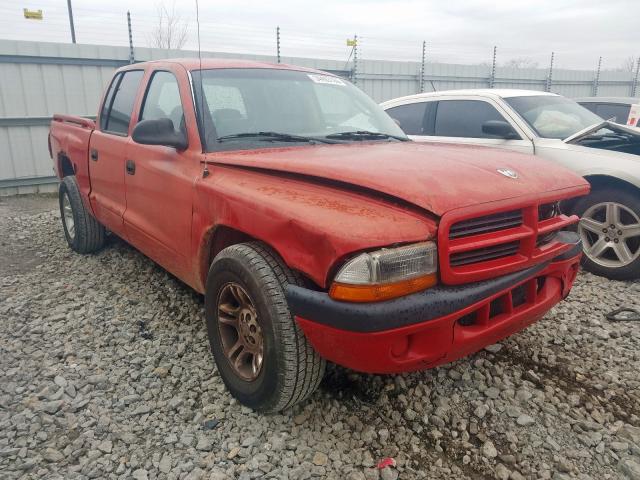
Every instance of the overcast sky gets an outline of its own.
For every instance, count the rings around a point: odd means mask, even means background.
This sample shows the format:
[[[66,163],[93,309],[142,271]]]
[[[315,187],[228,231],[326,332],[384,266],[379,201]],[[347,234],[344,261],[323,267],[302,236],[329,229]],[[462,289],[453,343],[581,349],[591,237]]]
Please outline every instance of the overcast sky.
[[[298,1],[200,0],[201,37],[203,50],[264,54],[275,54],[275,27],[281,27],[282,56],[309,56],[347,60],[350,50],[346,45],[347,36],[359,35],[359,57],[420,61],[422,40],[427,40],[427,59],[448,63],[490,63],[493,45],[498,46],[498,63],[521,57],[546,69],[552,50],[556,53],[556,67],[595,69],[599,56],[603,56],[603,69],[620,67],[628,57],[640,57],[640,0],[396,0],[342,0]],[[106,1],[72,0],[78,43],[127,45],[126,10],[131,10],[134,45],[149,46],[151,32],[157,24],[157,0],[112,0]],[[0,0],[0,38],[66,42],[71,41],[65,0]],[[176,1],[176,9],[188,27],[186,47],[196,49],[195,0]],[[43,21],[24,19],[23,7],[43,10]],[[165,0],[166,5],[171,6],[171,0]]]

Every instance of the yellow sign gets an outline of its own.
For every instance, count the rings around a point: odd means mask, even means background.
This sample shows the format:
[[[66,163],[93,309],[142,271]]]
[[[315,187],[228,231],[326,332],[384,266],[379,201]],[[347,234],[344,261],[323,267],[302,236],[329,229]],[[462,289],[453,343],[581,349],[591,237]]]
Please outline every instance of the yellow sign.
[[[42,10],[30,10],[26,8],[23,9],[24,15],[24,17],[27,19],[42,20],[43,18],[43,14]]]
[[[357,45],[357,40],[355,39],[347,39],[346,41],[346,45],[352,47],[358,46]]]

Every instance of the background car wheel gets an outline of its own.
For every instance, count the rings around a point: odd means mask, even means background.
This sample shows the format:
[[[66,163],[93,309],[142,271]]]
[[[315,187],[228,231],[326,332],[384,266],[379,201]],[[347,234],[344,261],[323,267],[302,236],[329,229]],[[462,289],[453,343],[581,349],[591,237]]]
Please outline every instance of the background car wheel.
[[[231,246],[221,251],[214,260],[208,274],[205,297],[205,310],[208,335],[213,356],[224,383],[232,394],[243,404],[259,411],[272,412],[283,410],[305,399],[315,391],[324,374],[326,362],[315,352],[294,320],[286,302],[284,291],[287,284],[302,284],[301,278],[285,266],[277,255],[260,243],[248,243]]]
[[[59,202],[62,222],[66,239],[70,247],[75,251],[79,253],[90,253],[98,250],[104,245],[105,237],[105,229],[93,216],[85,207],[82,201],[75,176],[65,176],[59,186]]]
[[[581,217],[578,229],[584,247],[583,266],[593,273],[613,279],[624,280],[640,277],[640,198],[632,193],[620,190],[602,189],[594,191],[588,196],[578,201],[573,212]]]

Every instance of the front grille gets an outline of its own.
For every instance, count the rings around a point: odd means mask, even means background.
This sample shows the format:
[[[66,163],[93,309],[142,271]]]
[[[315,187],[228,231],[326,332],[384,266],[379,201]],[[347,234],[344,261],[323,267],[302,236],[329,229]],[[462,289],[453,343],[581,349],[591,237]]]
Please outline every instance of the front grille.
[[[453,239],[503,230],[509,228],[514,228],[522,225],[523,218],[521,210],[512,210],[514,211],[502,212],[497,214],[484,216],[458,222],[450,227],[449,238]]]
[[[501,244],[494,246],[481,249],[473,250],[466,252],[452,254],[450,258],[450,265],[456,267],[491,260],[517,254],[518,253],[519,247],[519,242],[509,242],[511,243]]]
[[[552,258],[566,250],[565,245],[556,241],[556,233],[578,222],[577,216],[568,217],[551,208],[546,208],[552,199],[542,202],[543,209],[538,203],[515,203],[507,210],[490,215],[471,216],[462,209],[443,215],[438,234],[438,243],[440,262],[440,276],[443,283],[454,284],[473,282],[494,277],[518,270]]]

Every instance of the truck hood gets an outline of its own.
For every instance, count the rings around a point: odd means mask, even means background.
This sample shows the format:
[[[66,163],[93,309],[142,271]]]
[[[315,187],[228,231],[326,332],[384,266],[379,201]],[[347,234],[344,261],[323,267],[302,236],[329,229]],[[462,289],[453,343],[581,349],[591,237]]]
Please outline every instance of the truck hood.
[[[439,216],[450,210],[467,206],[553,191],[586,184],[582,178],[556,165],[530,155],[484,147],[406,142],[371,143],[301,146],[211,153],[206,156],[207,163],[258,169],[274,174],[281,173],[294,174],[348,184],[392,196],[427,210]],[[509,177],[514,172],[517,178]]]

